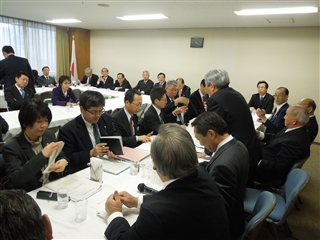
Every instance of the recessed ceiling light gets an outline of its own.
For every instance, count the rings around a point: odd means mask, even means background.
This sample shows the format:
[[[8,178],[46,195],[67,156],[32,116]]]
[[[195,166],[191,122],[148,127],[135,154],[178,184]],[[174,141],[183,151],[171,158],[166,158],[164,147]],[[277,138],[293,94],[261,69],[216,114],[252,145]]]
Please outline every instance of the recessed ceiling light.
[[[235,14],[240,15],[264,15],[283,14],[290,14],[309,13],[314,13],[318,12],[318,8],[316,7],[295,7],[291,8],[282,8],[264,9],[252,9],[248,10],[234,11]]]
[[[125,20],[130,20],[128,21],[133,20],[131,21],[136,20],[147,20],[164,19],[168,19],[168,17],[162,14],[152,14],[148,15],[130,15],[121,17],[117,17],[118,19]]]
[[[101,3],[96,5],[100,6],[98,7],[109,7],[111,5]]]
[[[46,20],[46,22],[53,23],[77,23],[82,22],[82,21],[74,19],[55,19],[51,20]]]

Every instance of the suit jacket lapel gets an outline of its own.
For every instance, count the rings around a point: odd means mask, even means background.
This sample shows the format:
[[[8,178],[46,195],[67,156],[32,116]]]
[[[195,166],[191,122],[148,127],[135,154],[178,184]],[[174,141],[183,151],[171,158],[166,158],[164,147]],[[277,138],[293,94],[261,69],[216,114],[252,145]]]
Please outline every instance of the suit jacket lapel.
[[[22,96],[20,92],[16,86],[14,84],[13,89],[13,93],[14,97],[18,100],[23,100]]]
[[[79,115],[76,120],[76,126],[78,130],[77,132],[80,140],[81,139],[83,143],[83,144],[87,150],[89,150],[93,148],[93,146],[91,140],[87,131],[87,128],[83,120],[81,115]]]
[[[30,146],[30,144],[26,139],[24,135],[24,133],[25,132],[21,131],[19,136],[19,140],[21,147],[22,148],[24,152],[27,157],[27,159],[31,159],[35,154]]]

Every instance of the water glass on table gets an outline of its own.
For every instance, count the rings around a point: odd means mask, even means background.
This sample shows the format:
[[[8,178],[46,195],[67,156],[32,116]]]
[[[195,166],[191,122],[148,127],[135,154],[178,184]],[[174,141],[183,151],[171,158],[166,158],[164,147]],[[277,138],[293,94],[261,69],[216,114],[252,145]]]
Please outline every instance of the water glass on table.
[[[64,209],[68,207],[69,197],[68,192],[69,194],[69,190],[66,188],[62,188],[57,191],[58,207],[60,209]]]
[[[75,215],[76,213],[75,221],[77,222],[81,222],[85,220],[87,216],[87,205],[88,201],[86,200],[82,200],[75,202]]]

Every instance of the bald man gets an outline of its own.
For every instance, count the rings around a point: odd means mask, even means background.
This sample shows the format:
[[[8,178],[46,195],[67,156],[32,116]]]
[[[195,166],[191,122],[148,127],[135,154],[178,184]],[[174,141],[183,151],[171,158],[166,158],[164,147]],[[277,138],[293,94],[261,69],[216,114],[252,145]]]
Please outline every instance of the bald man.
[[[309,120],[306,126],[309,133],[310,140],[310,144],[312,144],[318,133],[318,125],[314,112],[316,108],[316,104],[313,99],[309,98],[303,98],[297,103],[300,105],[306,107],[309,113]]]

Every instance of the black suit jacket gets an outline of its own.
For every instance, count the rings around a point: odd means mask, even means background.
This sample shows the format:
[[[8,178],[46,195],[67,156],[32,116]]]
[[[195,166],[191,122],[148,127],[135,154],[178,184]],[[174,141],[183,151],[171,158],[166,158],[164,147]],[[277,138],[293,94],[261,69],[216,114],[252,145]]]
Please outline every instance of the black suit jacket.
[[[157,135],[158,133],[159,128],[161,124],[161,121],[158,114],[157,113],[156,109],[155,109],[152,104],[147,110],[142,121],[139,131],[143,134],[145,135],[153,131],[153,135]],[[162,119],[165,124],[165,120],[163,116],[162,115]]]
[[[230,239],[228,229],[228,224],[226,212],[224,208],[223,203],[216,186],[209,175],[201,166],[196,172],[184,178],[175,181],[171,183],[163,190],[154,195],[145,196],[141,206],[139,215],[136,221],[131,227],[124,218],[118,217],[111,221],[106,230],[105,235],[109,240],[118,239],[153,239],[184,239],[205,239],[226,240]]]
[[[92,74],[91,77],[90,82],[89,84],[94,87],[95,87],[97,86],[98,76],[94,74]],[[81,81],[82,84],[86,84],[87,82],[88,77],[85,75],[84,75]]]
[[[53,84],[55,87],[57,83],[56,82],[54,78],[50,76],[49,77],[48,81],[43,74],[42,76],[40,76],[37,80],[38,87],[42,87],[43,86],[47,87],[51,84]]]
[[[144,91],[144,94],[150,95],[150,92],[154,85],[154,82],[152,80],[148,79],[148,80],[145,84],[143,78],[142,80],[140,80],[134,88],[135,89],[141,91],[139,92]]]
[[[315,116],[311,116],[313,117],[310,117],[308,123],[306,125],[307,129],[309,133],[310,139],[310,144],[312,144],[312,143],[316,137],[318,133],[318,124]]]
[[[166,88],[166,80],[161,86],[159,82],[157,83],[155,83],[153,87],[156,88],[154,87],[159,87]]]
[[[289,172],[294,164],[302,160],[310,155],[310,144],[309,135],[306,126],[285,133],[286,128],[281,131],[276,135],[272,134],[266,134],[264,141],[268,143],[263,147],[262,152],[262,160],[257,168],[255,179],[256,180],[270,186],[278,186],[284,183]]]
[[[231,239],[236,239],[244,230],[244,211],[243,202],[249,167],[249,156],[246,147],[240,142],[233,138],[232,140],[223,145],[214,155],[210,161],[201,163],[201,165],[205,166],[207,170],[214,180],[218,187],[219,191],[225,202],[229,220],[229,226],[231,235]]]
[[[137,142],[136,140],[137,132],[138,119],[137,115],[133,115],[134,132],[135,134],[136,135],[132,136],[129,122],[125,112],[123,108],[121,110],[116,113],[112,116],[113,123],[116,128],[122,137],[123,145],[129,147],[134,148],[141,144],[141,142]]]
[[[108,76],[105,80],[106,80],[105,83],[104,83],[100,81],[98,85],[97,83],[97,88],[107,88],[105,89],[109,88],[110,90],[113,84],[113,80],[114,81],[112,77]]]
[[[191,90],[190,87],[189,87],[186,85],[184,85],[184,87],[182,89],[181,97],[185,97],[189,98],[191,94]],[[179,92],[178,90],[176,97],[176,98],[179,97]]]
[[[2,134],[4,134],[8,131],[9,127],[8,124],[4,118],[2,118],[1,114],[0,117],[0,142],[3,142]],[[0,152],[1,154],[1,150]]]
[[[287,103],[285,103],[279,110],[270,120],[268,118],[265,123],[262,123],[267,127],[266,132],[267,133],[271,133],[275,134],[279,132],[284,128],[285,128],[285,122],[284,117],[286,114],[287,109],[289,108],[289,104]]]
[[[205,112],[204,105],[200,94],[198,89],[190,95],[190,101],[188,106],[189,118],[192,119],[196,117],[202,113]],[[207,94],[203,97],[205,97],[205,102],[208,98],[208,96]]]
[[[24,88],[25,92],[25,96],[24,99],[23,99],[21,94],[17,87],[14,85],[7,88],[5,88],[4,92],[6,101],[10,111],[15,110],[20,110],[21,107],[24,101],[27,100],[31,99],[35,97],[33,90],[26,87]]]
[[[31,89],[34,93],[35,92],[34,83],[34,79],[32,71],[29,63],[27,59],[15,56],[16,55],[11,55],[1,61],[0,62],[0,80],[3,79],[4,81],[4,87],[7,88],[13,85],[15,85],[16,81],[15,82],[15,77],[18,72],[21,71],[27,72],[29,76],[29,81],[27,87]]]
[[[76,118],[62,126],[59,132],[58,140],[66,142],[65,143],[63,150],[65,154],[69,159],[71,163],[70,174],[81,170],[87,167],[87,165],[90,161],[90,151],[93,147],[90,137],[85,124],[83,120],[81,115],[76,117]],[[102,114],[97,124],[100,132],[100,136],[119,136],[119,134],[115,128],[112,122],[112,117],[106,114]]]
[[[249,153],[250,161],[250,166],[256,166],[258,162],[261,158],[261,146],[256,134],[250,111],[244,98],[241,94],[230,87],[226,87],[221,89],[212,95],[207,101],[207,111],[213,111],[220,115],[226,122],[228,126],[228,133],[232,134],[232,136],[243,143],[247,148]]]
[[[132,88],[128,80],[127,79],[123,79],[125,80],[123,81],[121,86],[120,85],[120,84],[117,79],[114,84],[111,86],[111,90],[115,90],[116,87],[120,87],[122,88],[118,89],[118,91],[125,91],[125,89],[130,89]]]
[[[248,104],[248,107],[254,107],[255,109],[259,108],[261,109],[265,109],[266,113],[268,114],[272,113],[274,100],[274,97],[268,93],[267,92],[265,96],[262,101],[261,103],[260,101],[260,97],[259,93],[255,93],[257,94],[253,94]]]
[[[22,130],[21,132],[8,141],[4,146],[2,151],[3,153],[3,157],[6,163],[6,169],[9,180],[13,188],[26,190],[27,192],[33,190],[42,186],[42,182],[38,181],[42,177],[42,173],[41,169],[48,163],[48,158],[45,158],[41,152],[36,155],[33,151],[30,143],[26,139]],[[53,132],[47,129],[42,136],[42,140],[41,144],[43,148],[48,144],[52,142],[57,142],[56,138]],[[63,176],[63,173],[57,173],[51,172],[49,179],[53,180]],[[56,161],[65,158],[64,154],[61,152],[56,159]],[[65,173],[68,169],[68,166],[66,166]]]

